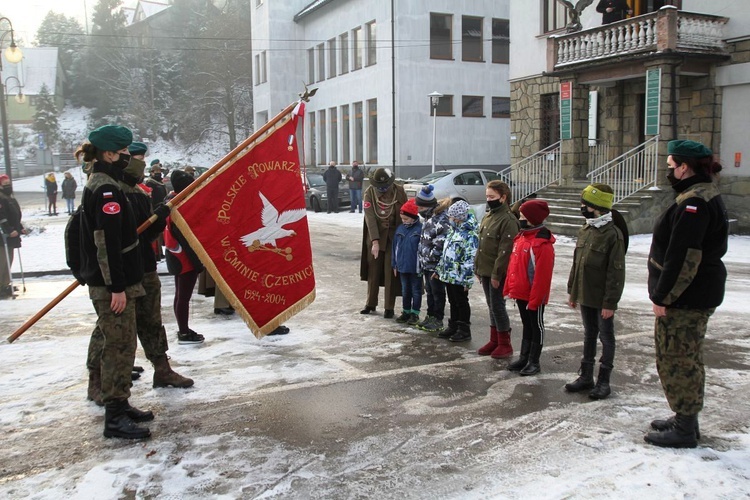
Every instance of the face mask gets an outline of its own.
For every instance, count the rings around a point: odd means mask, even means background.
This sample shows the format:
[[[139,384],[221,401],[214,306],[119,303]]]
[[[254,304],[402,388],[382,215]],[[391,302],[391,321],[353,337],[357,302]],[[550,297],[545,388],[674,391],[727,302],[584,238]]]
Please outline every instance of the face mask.
[[[496,200],[489,200],[488,199],[487,204],[490,210],[493,210],[500,207],[502,205],[502,201],[498,199]]]
[[[380,193],[384,193],[387,192],[390,186],[385,186],[387,187],[377,187],[377,189]]]
[[[529,227],[528,221],[526,220],[519,220],[521,229],[525,229]]]
[[[120,168],[124,170],[129,164],[131,160],[131,156],[128,154],[120,153],[119,155],[119,159],[113,163],[113,165]]]
[[[146,164],[143,160],[131,157],[128,165],[124,168],[123,172],[139,181],[143,178],[145,170]]]
[[[427,219],[428,218],[431,216],[431,209],[427,209],[429,210],[425,210],[419,211],[419,215],[423,218]]]
[[[594,212],[589,211],[587,206],[581,206],[581,212],[584,217],[588,219],[593,218],[597,217],[596,216]]]
[[[668,173],[666,177],[670,184],[673,186],[678,183],[681,179],[678,179],[675,175],[675,169],[670,168]]]
[[[0,189],[4,194],[8,195],[12,194],[12,187],[11,185],[8,185],[0,187]]]
[[[160,173],[153,173],[152,175],[151,173],[151,178],[155,179],[153,180],[161,181],[162,179],[162,174]]]

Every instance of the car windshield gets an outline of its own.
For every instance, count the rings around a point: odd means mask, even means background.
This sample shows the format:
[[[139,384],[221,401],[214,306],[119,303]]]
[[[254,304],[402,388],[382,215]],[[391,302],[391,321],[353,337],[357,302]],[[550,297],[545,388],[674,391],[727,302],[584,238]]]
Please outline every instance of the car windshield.
[[[325,186],[325,182],[321,174],[307,174],[307,177],[308,183],[311,188],[314,187],[318,187]]]
[[[446,171],[439,171],[437,172],[431,173],[413,182],[417,183],[421,183],[428,184],[433,182],[450,174]]]

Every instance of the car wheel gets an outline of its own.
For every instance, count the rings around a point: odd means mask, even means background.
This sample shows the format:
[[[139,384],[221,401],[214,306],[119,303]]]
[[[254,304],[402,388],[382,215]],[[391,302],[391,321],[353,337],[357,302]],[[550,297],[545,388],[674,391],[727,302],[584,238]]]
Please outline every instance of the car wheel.
[[[317,213],[321,211],[321,206],[319,201],[317,197],[312,197],[310,200],[313,211]]]

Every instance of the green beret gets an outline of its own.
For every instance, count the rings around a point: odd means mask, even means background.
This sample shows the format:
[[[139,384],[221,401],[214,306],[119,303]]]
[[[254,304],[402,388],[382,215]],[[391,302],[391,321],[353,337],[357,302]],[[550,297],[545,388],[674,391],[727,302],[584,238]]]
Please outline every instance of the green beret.
[[[132,132],[126,127],[115,125],[106,125],[93,130],[88,137],[89,142],[95,146],[99,151],[108,151],[117,152],[129,146],[132,142]]]
[[[700,158],[713,156],[713,151],[699,142],[688,140],[673,140],[668,142],[668,154],[688,157]]]
[[[133,142],[128,146],[128,150],[131,155],[145,155],[147,151],[147,147],[144,143],[140,142]]]
[[[152,166],[156,164],[159,164],[160,163],[159,159],[155,159],[150,162],[150,166]]]
[[[614,195],[613,190],[609,185],[596,183],[588,186],[582,191],[581,198],[583,203],[595,209],[611,210],[614,200]]]

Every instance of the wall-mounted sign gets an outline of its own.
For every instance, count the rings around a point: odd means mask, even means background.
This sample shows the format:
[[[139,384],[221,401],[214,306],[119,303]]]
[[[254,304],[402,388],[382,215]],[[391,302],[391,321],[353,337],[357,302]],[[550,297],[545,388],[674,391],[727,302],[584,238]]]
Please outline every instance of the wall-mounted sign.
[[[568,81],[560,83],[560,136],[563,140],[572,138],[572,82]]]
[[[596,145],[598,123],[598,91],[589,91],[589,102],[588,125],[588,133],[589,145]]]
[[[660,103],[661,79],[661,68],[647,70],[646,77],[646,95],[645,118],[645,135],[659,135]]]
[[[735,152],[735,159],[734,164],[736,168],[739,168],[741,165],[741,161],[742,153],[740,152]]]

